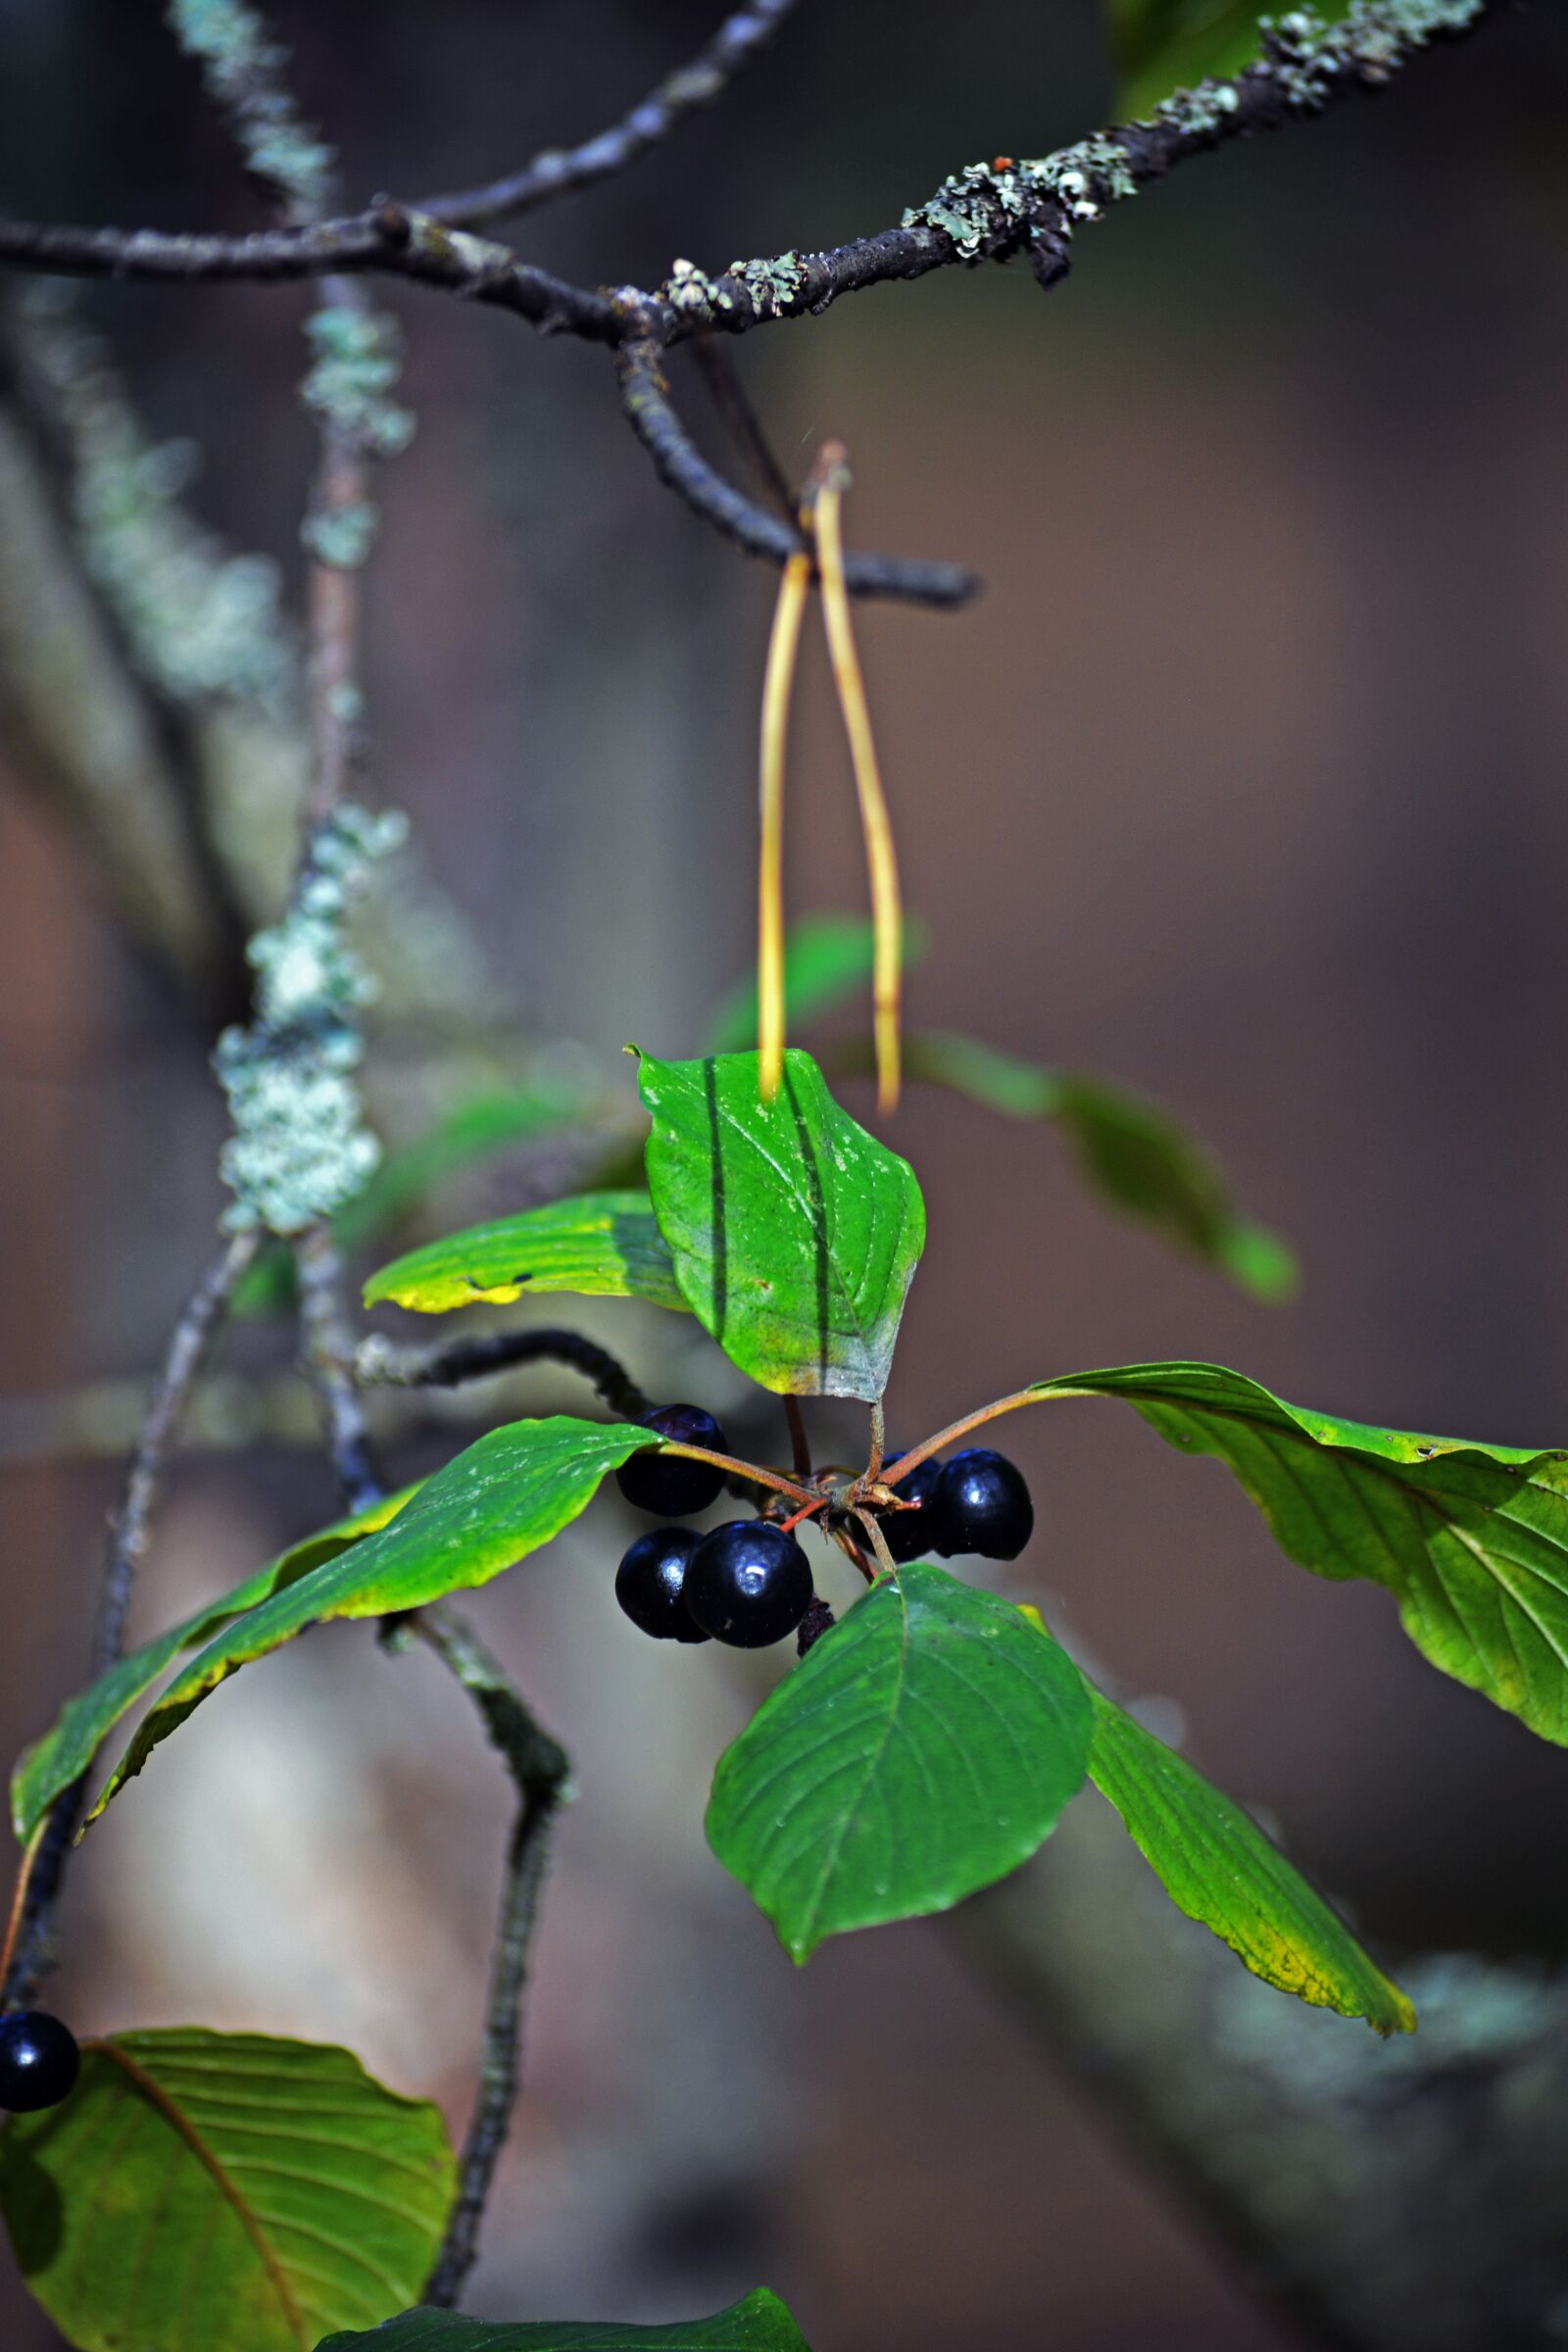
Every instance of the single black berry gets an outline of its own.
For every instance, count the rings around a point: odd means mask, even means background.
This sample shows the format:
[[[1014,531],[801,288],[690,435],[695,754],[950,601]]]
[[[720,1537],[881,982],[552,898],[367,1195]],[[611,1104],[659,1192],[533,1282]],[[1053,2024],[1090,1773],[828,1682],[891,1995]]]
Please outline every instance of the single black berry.
[[[813,1597],[801,1619],[797,1633],[798,1655],[803,1658],[820,1638],[833,1627],[836,1621],[832,1606],[819,1597]]]
[[[698,1530],[672,1527],[649,1532],[632,1543],[621,1559],[615,1578],[615,1596],[623,1612],[643,1632],[655,1638],[698,1644],[709,1638],[691,1617],[684,1600],[684,1585],[689,1562],[702,1538]]]
[[[684,1590],[685,1603],[700,1627],[716,1639],[734,1646],[759,1647],[778,1642],[797,1629],[813,1599],[812,1576],[806,1554],[794,1537],[767,1520],[756,1519],[728,1522],[705,1536],[690,1559]]]
[[[65,2099],[76,2081],[80,2063],[77,2043],[68,2028],[54,2016],[32,2010],[0,2015],[0,2109],[15,2113],[28,2113],[52,2107]]]
[[[1006,1457],[989,1448],[965,1448],[953,1456],[942,1471],[931,1502],[943,1557],[971,1553],[1005,1561],[1021,1553],[1033,1531],[1034,1511],[1028,1488],[1020,1472]]]
[[[724,1484],[724,1474],[710,1464],[675,1456],[664,1456],[650,1450],[634,1454],[616,1470],[616,1480],[624,1498],[636,1507],[659,1516],[678,1518],[702,1512],[715,1500]],[[730,1446],[719,1422],[696,1405],[678,1403],[657,1408],[642,1417],[642,1425],[666,1439],[727,1453]]]
[[[879,1515],[879,1525],[893,1561],[901,1565],[926,1557],[939,1548],[937,1521],[932,1497],[945,1466],[938,1458],[928,1456],[891,1490],[904,1500],[920,1505],[918,1509],[888,1509]],[[890,1456],[885,1467],[891,1470],[902,1456]]]

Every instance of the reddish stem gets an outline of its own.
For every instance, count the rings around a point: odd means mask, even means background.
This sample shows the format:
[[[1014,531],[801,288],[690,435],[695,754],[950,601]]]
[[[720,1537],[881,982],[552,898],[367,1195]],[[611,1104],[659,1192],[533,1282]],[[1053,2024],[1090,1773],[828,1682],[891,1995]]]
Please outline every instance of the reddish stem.
[[[1054,1392],[1042,1384],[1009,1395],[956,1421],[902,1455],[895,1466],[883,1473],[881,1484],[893,1489],[920,1464],[949,1445],[990,1420],[1030,1403],[1051,1400],[1054,1395],[1071,1393],[1066,1391]]]

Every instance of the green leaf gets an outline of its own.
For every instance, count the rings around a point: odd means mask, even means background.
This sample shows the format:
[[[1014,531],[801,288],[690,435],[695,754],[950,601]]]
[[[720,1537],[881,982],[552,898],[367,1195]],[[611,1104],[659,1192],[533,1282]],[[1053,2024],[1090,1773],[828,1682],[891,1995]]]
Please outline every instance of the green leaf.
[[[57,1796],[85,1773],[107,1734],[154,1685],[180,1652],[206,1642],[225,1625],[368,1535],[387,1524],[417,1490],[414,1486],[345,1518],[295,1545],[222,1596],[208,1603],[157,1639],[120,1660],[65,1705],[54,1727],[24,1753],[14,1770],[11,1788],[12,1821],[18,1839],[24,1844]]]
[[[1281,11],[1258,0],[1108,0],[1113,44],[1122,78],[1116,102],[1117,114],[1126,119],[1144,118],[1174,89],[1191,87],[1207,77],[1230,78],[1260,56],[1260,20]],[[1326,24],[1348,16],[1352,0],[1317,0],[1313,16]]]
[[[1216,1934],[1255,1976],[1309,2004],[1363,2018],[1381,2034],[1415,2030],[1415,2012],[1404,1993],[1381,1972],[1319,1894],[1295,1870],[1246,1812],[1124,1711],[1091,1687],[1096,1723],[1088,1775],[1119,1812],[1130,1835],[1179,1909]]]
[[[647,1194],[621,1191],[583,1194],[464,1231],[406,1254],[381,1269],[365,1285],[366,1305],[389,1300],[419,1312],[440,1312],[481,1301],[500,1304],[516,1299],[523,1291],[635,1297],[676,1310],[686,1306]]]
[[[727,2310],[710,2318],[656,2327],[571,2323],[489,2323],[430,2309],[408,2312],[368,2335],[337,2335],[319,2347],[319,2352],[351,2352],[351,2347],[365,2347],[367,2352],[810,2352],[785,2305],[765,2288],[758,2290]]]
[[[93,1821],[153,1752],[227,1676],[320,1621],[386,1616],[427,1604],[455,1591],[484,1584],[547,1543],[585,1509],[605,1476],[652,1439],[634,1424],[609,1425],[557,1416],[504,1425],[488,1433],[429,1479],[390,1524],[293,1583],[233,1622],[168,1686],[139,1727],[88,1816]]]
[[[838,1107],[811,1056],[795,1049],[786,1053],[784,1083],[771,1104],[760,1100],[756,1054],[738,1054],[687,1062],[641,1061],[641,1097],[654,1121],[647,1155],[652,1200],[686,1301],[734,1362],[761,1385],[778,1393],[877,1398],[886,1385],[905,1298],[925,1239],[924,1207],[912,1170]]]
[[[417,2296],[431,2268],[455,2190],[456,2167],[437,2109],[389,2092],[341,2048],[188,2028],[124,2034],[84,2047],[78,2083],[63,2106],[11,2120],[0,2137],[0,2206],[28,2287],[77,2352],[310,2352],[326,2329],[373,2327]]]
[[[870,986],[874,963],[874,926],[864,918],[826,913],[805,917],[790,927],[786,943],[785,1004],[787,1024],[792,1031]],[[712,1055],[756,1047],[758,1032],[758,993],[755,974],[728,992],[710,1027],[708,1050]],[[916,917],[906,915],[903,930],[903,960],[906,970],[923,957],[930,940],[926,926]]]
[[[1123,1398],[1173,1447],[1221,1459],[1264,1514],[1287,1556],[1322,1577],[1375,1581],[1395,1595],[1405,1632],[1431,1662],[1506,1709],[1545,1739],[1568,1745],[1568,1452],[1488,1446],[1363,1425],[1288,1405],[1246,1377],[1213,1365],[1178,1362],[1118,1367],[1037,1384],[1034,1396],[1107,1396]]]
[[[707,1820],[708,1838],[720,1862],[748,1888],[793,1958],[802,1963],[830,1934],[942,1911],[1019,1866],[1044,1840],[1086,1775],[1093,1726],[1089,1693],[1074,1664],[1005,1600],[968,1588],[933,1565],[916,1564],[879,1581],[772,1693],[717,1765]]]
[[[966,1037],[949,1033],[915,1033],[905,1037],[906,1076],[951,1088],[1006,1116],[1054,1120],[1068,1137],[1084,1177],[1115,1210],[1152,1228],[1264,1301],[1279,1302],[1294,1295],[1298,1277],[1294,1253],[1282,1239],[1238,1214],[1217,1159],[1161,1106],[1137,1093],[1080,1073],[1052,1069],[1006,1055]]]

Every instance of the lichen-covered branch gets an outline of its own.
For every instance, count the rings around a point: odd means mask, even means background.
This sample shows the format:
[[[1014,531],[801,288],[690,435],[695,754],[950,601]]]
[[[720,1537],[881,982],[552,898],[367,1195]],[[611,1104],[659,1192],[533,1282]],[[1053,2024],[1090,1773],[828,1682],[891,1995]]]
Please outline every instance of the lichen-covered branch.
[[[187,823],[186,796],[175,751],[131,670],[57,495],[51,467],[23,401],[6,397],[4,355],[0,353],[0,716],[19,753],[18,770],[58,811],[96,868],[112,904],[130,935],[198,1004],[225,1003],[228,952],[218,905]]]
[[[208,88],[228,122],[250,172],[272,193],[285,220],[301,224],[318,219],[330,198],[334,158],[331,150],[302,118],[282,75],[287,54],[247,0],[169,0],[167,17],[182,48],[201,64]]]
[[[375,815],[345,802],[313,834],[304,865],[282,921],[253,938],[246,955],[259,976],[257,1007],[250,1025],[228,1029],[219,1040],[214,1062],[228,1098],[233,1131],[220,1158],[220,1169],[235,1197],[223,1219],[230,1232],[265,1230],[292,1242],[336,1213],[357,1195],[379,1160],[381,1147],[366,1125],[355,1074],[364,1055],[358,1014],[374,994],[371,979],[343,934],[348,909],[372,861],[403,841],[407,824],[398,811]]]
[[[1568,2177],[1568,1981],[1467,1958],[1434,1958],[1400,1971],[1420,2012],[1420,2031],[1367,2053],[1365,2038],[1327,2011],[1306,2009],[1257,1983],[1215,1938],[1175,1911],[1106,1804],[1086,1792],[1032,1865],[954,1912],[947,1933],[1193,2214],[1230,2252],[1252,2289],[1305,2324],[1312,2340],[1350,2352],[1556,2352],[1568,2304],[1568,2233],[1563,2230],[1562,2181]]]
[[[949,266],[1008,258],[1043,242],[1054,253],[1073,230],[1187,161],[1226,144],[1311,119],[1348,96],[1381,88],[1434,41],[1471,33],[1517,0],[1356,0],[1345,20],[1329,25],[1305,7],[1275,23],[1260,61],[1233,78],[1178,93],[1146,122],[1116,126],[1037,159],[998,159],[965,167],[891,227],[821,252],[789,252],[736,263],[710,276],[688,262],[655,291],[626,286],[606,293],[572,285],[518,260],[506,245],[446,228],[419,208],[389,204],[309,227],[241,237],[65,227],[0,220],[0,267],[186,283],[317,277],[331,271],[385,270],[514,312],[545,331],[573,333],[611,344],[644,336],[666,345],[708,331],[739,333],[774,320],[818,313],[843,295]]]
[[[428,199],[422,209],[447,226],[469,227],[531,209],[612,176],[670,136],[687,116],[720,98],[743,67],[770,42],[797,0],[750,0],[727,17],[716,32],[688,63],[666,76],[615,125],[575,146],[544,150],[516,172],[476,188]]]
[[[56,227],[0,219],[0,267],[195,283],[337,274],[336,309],[353,313],[348,273],[382,270],[514,313],[547,333],[568,332],[614,348],[626,412],[664,481],[737,545],[780,564],[800,547],[791,523],[749,501],[704,460],[669,404],[661,356],[675,343],[715,333],[738,334],[773,320],[819,314],[845,294],[948,267],[1027,256],[1038,282],[1049,290],[1068,273],[1074,231],[1194,156],[1316,115],[1348,95],[1379,88],[1434,40],[1467,33],[1515,0],[1354,0],[1347,18],[1330,25],[1304,7],[1267,27],[1261,60],[1236,76],[1174,94],[1147,122],[1115,126],[1038,159],[1000,157],[963,167],[897,225],[831,249],[733,262],[714,275],[682,259],[658,289],[578,287],[520,260],[508,246],[446,224],[436,210],[381,202],[361,214],[241,238]],[[865,558],[858,589],[955,604],[972,583],[954,567],[915,567]],[[326,467],[315,527],[332,527],[336,557],[349,564],[365,510],[363,497]],[[352,583],[319,584],[318,647],[346,635]],[[438,203],[466,219],[480,217],[488,191]],[[184,0],[205,15],[248,15],[237,0]],[[317,710],[353,705],[352,690],[334,676]],[[326,747],[342,766],[354,740],[341,731]]]
[[[569,1763],[564,1751],[539,1725],[506,1673],[457,1614],[441,1603],[415,1614],[411,1627],[475,1698],[492,1743],[501,1754],[517,1791],[517,1810],[508,1845],[500,1916],[487,2005],[478,2093],[460,2158],[458,2198],[422,2301],[439,2308],[453,2307],[476,2254],[479,2226],[510,2124],[519,2082],[522,2009],[530,1951],[554,1817],[568,1788]]]

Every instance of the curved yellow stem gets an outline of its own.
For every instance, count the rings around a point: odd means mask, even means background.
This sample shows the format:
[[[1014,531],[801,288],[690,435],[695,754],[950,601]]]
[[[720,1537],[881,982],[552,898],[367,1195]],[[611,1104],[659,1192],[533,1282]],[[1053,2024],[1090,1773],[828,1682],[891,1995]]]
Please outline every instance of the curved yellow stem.
[[[900,1026],[902,984],[902,908],[898,866],[888,807],[877,760],[866,697],[854,635],[844,566],[841,515],[843,464],[825,468],[826,477],[815,499],[814,523],[826,632],[834,678],[846,726],[858,798],[868,867],[874,933],[873,1004],[879,1109],[896,1108],[900,1090]]]
[[[783,819],[788,715],[803,620],[810,577],[810,560],[803,553],[792,556],[785,564],[770,636],[762,698],[760,757],[760,835],[758,930],[759,1071],[761,1098],[771,1102],[781,1086],[786,1036],[784,894],[783,889]]]

